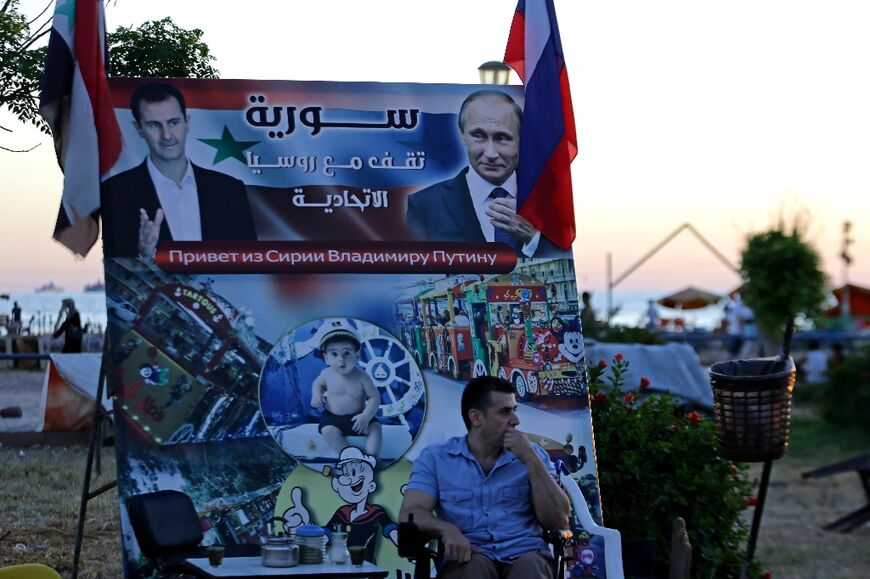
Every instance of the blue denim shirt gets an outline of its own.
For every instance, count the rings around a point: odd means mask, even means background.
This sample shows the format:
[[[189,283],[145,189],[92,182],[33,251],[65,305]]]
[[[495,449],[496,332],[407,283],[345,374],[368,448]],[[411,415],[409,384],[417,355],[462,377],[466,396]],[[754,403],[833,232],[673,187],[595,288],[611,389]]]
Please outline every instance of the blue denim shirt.
[[[437,499],[436,513],[438,517],[457,526],[470,543],[478,547],[491,559],[509,563],[519,556],[532,551],[549,551],[542,537],[542,529],[534,512],[531,500],[531,488],[527,469],[511,451],[504,450],[489,474],[485,475],[479,463],[468,447],[466,436],[450,438],[446,443],[426,447],[415,461],[407,488],[421,491]],[[555,470],[546,453],[541,447],[531,444],[552,476],[556,476]]]

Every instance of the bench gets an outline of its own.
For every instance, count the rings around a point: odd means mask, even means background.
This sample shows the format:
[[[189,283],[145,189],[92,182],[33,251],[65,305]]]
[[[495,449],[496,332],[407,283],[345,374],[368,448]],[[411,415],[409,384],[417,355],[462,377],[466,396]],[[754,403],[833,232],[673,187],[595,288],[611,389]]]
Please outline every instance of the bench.
[[[854,471],[858,473],[864,490],[868,498],[868,504],[861,508],[824,526],[824,530],[847,533],[859,527],[870,520],[870,453],[848,459],[813,470],[802,473],[802,479],[815,479],[846,472]]]

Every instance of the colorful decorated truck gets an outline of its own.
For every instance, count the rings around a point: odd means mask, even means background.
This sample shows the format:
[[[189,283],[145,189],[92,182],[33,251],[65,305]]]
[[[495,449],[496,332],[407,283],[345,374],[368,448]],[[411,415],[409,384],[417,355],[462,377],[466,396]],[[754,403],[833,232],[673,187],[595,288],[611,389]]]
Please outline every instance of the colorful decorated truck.
[[[448,373],[458,379],[466,379],[472,376],[473,354],[471,344],[470,320],[465,312],[465,299],[464,288],[472,282],[464,281],[445,289],[434,289],[421,295],[419,301],[422,320],[422,336],[426,354],[424,366]]]
[[[587,393],[586,377],[582,371],[585,353],[577,320],[565,321],[553,314],[558,309],[549,302],[546,285],[529,276],[512,274],[471,281],[467,280],[419,294],[414,310],[421,317],[419,327],[403,331],[405,344],[425,366],[463,380],[482,375],[497,375],[513,383],[519,399],[524,401],[556,396],[585,398]]]
[[[513,383],[521,400],[553,396],[587,396],[586,378],[583,371],[584,351],[580,333],[552,314],[555,309],[548,301],[546,285],[531,277],[513,274],[500,276],[468,286],[465,290],[467,306],[472,320],[474,354],[473,375],[497,375]]]
[[[414,285],[410,294],[395,303],[395,313],[397,322],[396,333],[414,356],[417,363],[421,368],[426,366],[428,359],[428,347],[423,327],[420,303],[420,297],[432,290],[429,286],[421,290]]]

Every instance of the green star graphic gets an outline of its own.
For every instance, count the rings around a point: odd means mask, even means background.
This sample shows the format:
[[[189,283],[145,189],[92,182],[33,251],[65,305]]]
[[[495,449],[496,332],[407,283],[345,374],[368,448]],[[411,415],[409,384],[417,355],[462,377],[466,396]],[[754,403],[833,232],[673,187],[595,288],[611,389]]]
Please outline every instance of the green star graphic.
[[[197,139],[201,142],[216,149],[216,154],[212,164],[215,165],[228,158],[234,158],[246,165],[247,162],[243,152],[257,144],[261,141],[237,141],[230,132],[227,126],[225,125],[220,139]]]

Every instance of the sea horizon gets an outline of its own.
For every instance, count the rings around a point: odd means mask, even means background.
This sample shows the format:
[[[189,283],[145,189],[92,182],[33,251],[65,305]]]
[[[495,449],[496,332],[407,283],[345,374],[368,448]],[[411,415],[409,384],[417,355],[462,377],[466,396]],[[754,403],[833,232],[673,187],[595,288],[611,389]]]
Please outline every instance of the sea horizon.
[[[102,291],[87,292],[53,291],[44,292],[28,291],[14,291],[8,293],[9,299],[0,301],[0,314],[10,315],[14,302],[18,302],[22,310],[22,320],[25,326],[33,322],[35,328],[52,328],[63,299],[70,298],[74,300],[82,318],[82,323],[105,328],[107,321],[106,294]],[[613,296],[613,306],[616,310],[610,322],[615,325],[634,327],[645,327],[648,299],[657,300],[663,296],[662,291],[636,290],[634,291],[614,291]],[[718,326],[723,316],[724,299],[719,303],[705,308],[683,311],[657,306],[659,317],[663,319],[683,318],[687,330],[712,330]],[[606,320],[607,302],[607,294],[603,291],[593,291],[591,302],[598,320]]]

